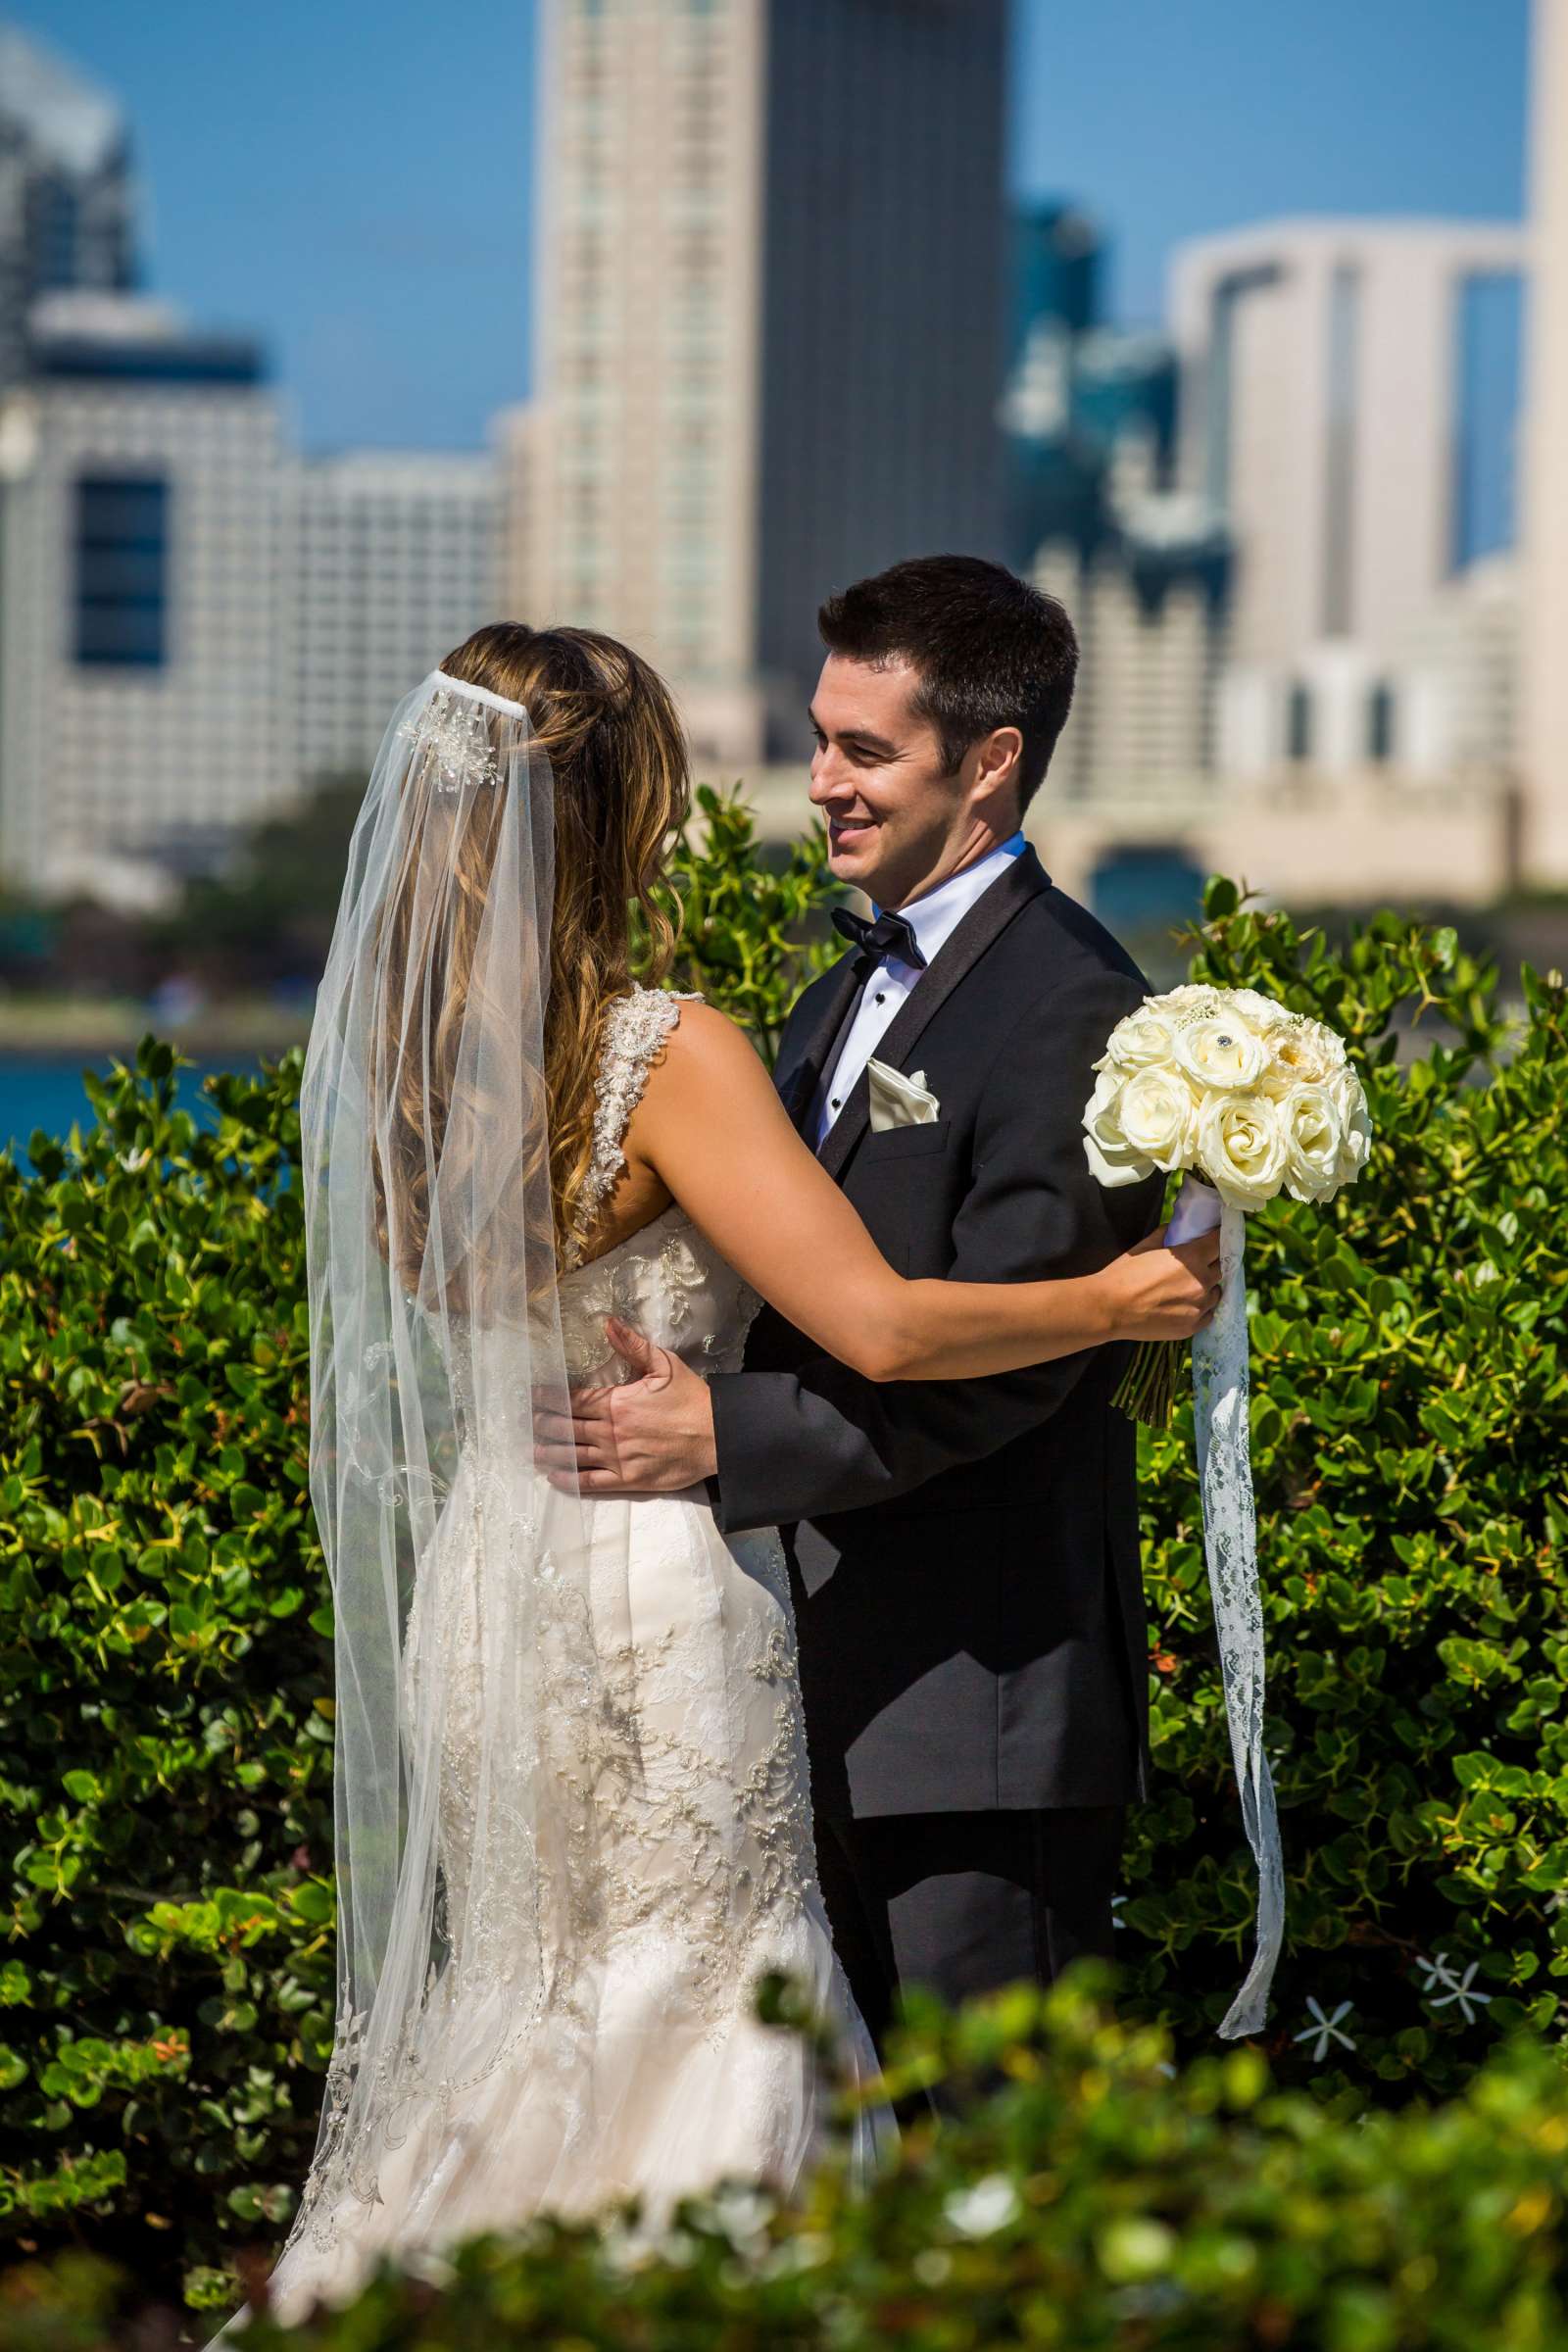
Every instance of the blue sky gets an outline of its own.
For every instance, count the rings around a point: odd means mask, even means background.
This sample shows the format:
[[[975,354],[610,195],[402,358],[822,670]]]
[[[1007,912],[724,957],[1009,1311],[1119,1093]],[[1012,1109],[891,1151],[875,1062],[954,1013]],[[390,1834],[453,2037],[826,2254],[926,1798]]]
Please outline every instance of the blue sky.
[[[132,118],[151,202],[150,281],[205,321],[262,329],[307,444],[477,445],[490,413],[527,389],[527,226],[532,113],[532,0],[271,0],[265,9],[213,8],[212,0],[0,0],[0,8],[121,93]],[[1527,0],[1015,0],[1009,140],[1013,185],[1028,193],[1072,195],[1112,232],[1111,307],[1131,321],[1157,320],[1168,249],[1181,237],[1285,212],[1360,211],[1516,217],[1522,205]]]

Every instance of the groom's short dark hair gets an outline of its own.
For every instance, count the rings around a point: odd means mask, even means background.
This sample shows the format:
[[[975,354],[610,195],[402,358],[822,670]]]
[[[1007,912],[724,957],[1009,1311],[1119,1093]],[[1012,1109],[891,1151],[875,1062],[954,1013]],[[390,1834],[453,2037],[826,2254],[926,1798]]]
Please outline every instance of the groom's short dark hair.
[[[945,555],[903,561],[829,597],[818,611],[818,630],[829,653],[875,667],[906,661],[920,675],[914,708],[935,728],[949,771],[956,768],[971,745],[1003,726],[1017,726],[1024,737],[1017,772],[1020,811],[1037,792],[1070,708],[1079,648],[1064,606],[997,564],[975,557]]]

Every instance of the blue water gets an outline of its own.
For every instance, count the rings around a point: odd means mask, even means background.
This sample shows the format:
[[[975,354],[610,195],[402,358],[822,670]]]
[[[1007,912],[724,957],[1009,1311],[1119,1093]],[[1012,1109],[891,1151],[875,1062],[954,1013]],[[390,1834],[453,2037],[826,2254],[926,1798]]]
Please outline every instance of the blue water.
[[[13,1144],[20,1160],[25,1160],[27,1141],[36,1128],[63,1138],[75,1121],[88,1128],[96,1119],[82,1087],[82,1070],[89,1066],[107,1077],[111,1063],[111,1055],[50,1058],[0,1054],[0,1149]],[[199,1117],[211,1109],[200,1090],[202,1079],[219,1066],[254,1071],[260,1064],[242,1054],[223,1064],[201,1065],[178,1072],[178,1102]]]

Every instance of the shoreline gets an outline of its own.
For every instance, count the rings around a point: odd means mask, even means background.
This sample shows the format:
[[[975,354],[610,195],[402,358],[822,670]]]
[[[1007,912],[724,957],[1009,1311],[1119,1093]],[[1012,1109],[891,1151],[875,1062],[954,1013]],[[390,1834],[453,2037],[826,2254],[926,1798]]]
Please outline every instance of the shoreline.
[[[149,1033],[194,1059],[211,1065],[231,1055],[251,1063],[260,1057],[275,1059],[292,1046],[305,1044],[310,1028],[310,1011],[296,1012],[264,1001],[232,1001],[179,1020],[161,1019],[151,1008],[134,1001],[12,1000],[0,1000],[0,1056],[14,1063],[43,1063],[77,1058],[94,1065],[113,1055],[132,1063],[139,1042]]]

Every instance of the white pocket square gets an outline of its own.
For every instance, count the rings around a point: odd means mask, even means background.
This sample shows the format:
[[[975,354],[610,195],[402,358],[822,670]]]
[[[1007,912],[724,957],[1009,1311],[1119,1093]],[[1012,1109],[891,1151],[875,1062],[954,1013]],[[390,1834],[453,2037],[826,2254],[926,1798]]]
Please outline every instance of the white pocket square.
[[[903,1126],[934,1123],[939,1119],[940,1105],[937,1097],[926,1089],[924,1071],[906,1075],[873,1058],[868,1063],[870,1130],[876,1133]]]

